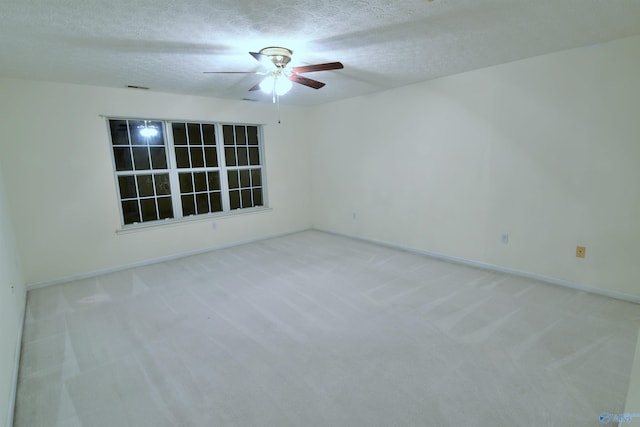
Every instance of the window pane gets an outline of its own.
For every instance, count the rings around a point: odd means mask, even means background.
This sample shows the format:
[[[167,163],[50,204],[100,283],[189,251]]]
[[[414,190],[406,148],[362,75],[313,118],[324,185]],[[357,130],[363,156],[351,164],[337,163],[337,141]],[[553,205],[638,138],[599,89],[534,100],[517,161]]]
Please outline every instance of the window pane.
[[[202,145],[201,137],[200,132],[200,125],[196,123],[188,123],[187,125],[188,129],[189,145]]]
[[[208,175],[209,190],[220,190],[220,184],[219,173],[217,172],[210,172],[206,175]]]
[[[231,210],[238,209],[241,207],[240,202],[240,193],[238,190],[234,190],[229,192],[230,204],[230,208]]]
[[[251,195],[251,191],[250,189],[241,190],[242,207],[244,208],[253,207]]]
[[[249,155],[249,163],[252,165],[259,165],[260,163],[259,149],[258,148],[250,147],[248,151]]]
[[[133,170],[133,165],[130,150],[127,146],[126,148],[114,147],[114,158],[116,166],[116,170],[119,171]]]
[[[195,209],[194,196],[192,195],[183,195],[181,197],[183,213],[184,216],[187,216],[195,214],[196,210]]]
[[[195,191],[198,192],[203,191],[207,191],[207,184],[206,173],[204,172],[197,172],[199,173],[194,173]]]
[[[221,212],[222,210],[222,205],[221,196],[219,192],[214,192],[209,194],[209,198],[211,207],[211,212]]]
[[[164,144],[164,138],[162,133],[162,129],[163,128],[159,127],[156,129],[158,133],[156,135],[148,137],[147,140],[147,144],[153,146],[163,146]]]
[[[240,186],[244,188],[247,188],[251,186],[250,177],[250,171],[248,170],[241,170],[240,172],[239,170],[240,176]]]
[[[139,129],[144,127],[144,121],[132,120],[128,120],[131,143],[133,145],[145,145],[147,144],[143,137],[140,134]]]
[[[223,134],[224,144],[227,145],[234,145],[235,141],[234,142],[234,137],[233,126],[229,125],[224,125],[223,128]]]
[[[238,171],[234,170],[230,170],[232,171],[228,171],[227,176],[228,174],[228,185],[230,189],[234,189],[239,187],[239,184]]]
[[[247,126],[247,134],[248,144],[257,146],[258,144],[258,130],[257,126]]]
[[[240,166],[244,166],[248,165],[247,147],[238,147],[237,150],[238,165]]]
[[[144,199],[140,200],[140,204],[142,212],[142,221],[152,221],[158,219],[156,208],[155,199]]]
[[[172,202],[170,197],[164,197],[158,198],[158,202],[159,218],[161,219],[172,218],[174,217],[173,212]]]
[[[140,222],[140,215],[137,201],[123,201],[122,204],[123,219],[125,224],[131,224],[136,222]]]
[[[156,195],[170,195],[170,187],[169,174],[154,174],[155,183]]]
[[[260,186],[262,185],[261,178],[261,169],[251,169],[251,174],[252,186],[257,187],[255,186]]]
[[[202,149],[201,147],[192,147],[190,148],[192,167],[204,167],[204,161]]]
[[[172,126],[173,133],[174,145],[187,145],[186,132],[184,123],[173,123]]]
[[[181,193],[186,193],[193,192],[192,174],[190,173],[180,173],[179,175],[180,189]]]
[[[205,150],[205,154],[206,166],[209,167],[217,167],[218,165],[216,148],[214,147],[206,147]]]
[[[145,197],[154,196],[154,189],[152,177],[151,175],[138,175],[137,180],[140,197]]]
[[[215,145],[216,141],[215,140],[215,134],[214,125],[210,124],[202,124],[202,132],[204,140],[204,144],[207,145]]]
[[[132,147],[133,152],[134,162],[136,170],[143,170],[150,169],[150,160],[148,150],[146,147]]]
[[[129,143],[127,121],[125,120],[109,120],[112,144],[115,145],[128,145]]]
[[[206,194],[197,194],[196,196],[197,212],[198,214],[202,214],[209,213],[208,196],[208,194],[204,193]]]
[[[166,169],[167,167],[166,156],[164,147],[152,147],[150,150],[151,153],[152,165],[154,169]]]
[[[177,168],[188,168],[190,167],[188,149],[189,148],[177,147],[175,148]]]
[[[251,191],[253,191],[253,196],[254,206],[261,206],[263,205],[262,194],[262,188],[255,188]]]
[[[235,131],[236,135],[235,142],[236,140],[236,145],[245,145],[247,144],[246,137],[246,131],[245,126],[235,126]]]
[[[236,166],[237,164],[236,158],[235,155],[235,149],[232,147],[225,147],[225,157],[226,165],[229,166]]]
[[[137,196],[137,192],[135,182],[135,176],[119,176],[118,179],[120,191],[120,195],[121,199],[136,198]]]

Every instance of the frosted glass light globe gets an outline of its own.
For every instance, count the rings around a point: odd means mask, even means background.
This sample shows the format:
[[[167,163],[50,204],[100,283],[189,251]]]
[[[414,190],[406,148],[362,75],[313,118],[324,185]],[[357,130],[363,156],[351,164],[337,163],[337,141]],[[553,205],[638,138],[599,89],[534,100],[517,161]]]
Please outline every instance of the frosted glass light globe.
[[[281,96],[285,94],[292,88],[292,84],[290,80],[282,76],[278,78],[271,76],[269,76],[260,83],[260,88],[264,93],[269,94],[273,93],[274,89],[277,95]]]

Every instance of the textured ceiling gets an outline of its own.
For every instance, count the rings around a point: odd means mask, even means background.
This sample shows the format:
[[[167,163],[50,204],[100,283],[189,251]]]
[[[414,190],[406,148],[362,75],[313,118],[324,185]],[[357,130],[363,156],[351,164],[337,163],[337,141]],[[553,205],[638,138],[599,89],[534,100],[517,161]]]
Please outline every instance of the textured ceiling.
[[[318,72],[304,75],[328,83],[319,91],[298,84],[282,99],[283,103],[301,105],[323,103],[552,52],[640,34],[640,0],[423,0],[391,1],[387,0],[303,0],[252,1],[243,0],[0,0],[0,76],[116,87],[139,85],[158,91],[237,99],[254,99],[269,102],[269,96],[247,90],[261,79],[255,75],[203,74],[203,71],[259,71],[261,66],[247,53],[268,46],[283,46],[294,50],[291,66],[340,61],[346,66],[343,70]]]

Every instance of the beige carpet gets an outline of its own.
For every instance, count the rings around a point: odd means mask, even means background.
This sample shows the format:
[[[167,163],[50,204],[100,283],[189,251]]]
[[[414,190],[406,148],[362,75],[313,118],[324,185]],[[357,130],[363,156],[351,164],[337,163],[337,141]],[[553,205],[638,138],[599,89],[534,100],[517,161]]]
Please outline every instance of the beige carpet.
[[[57,426],[504,426],[597,426],[600,412],[622,413],[640,321],[640,306],[551,285],[434,260],[430,258],[328,234],[311,231],[29,292],[20,371],[15,426],[20,427]]]

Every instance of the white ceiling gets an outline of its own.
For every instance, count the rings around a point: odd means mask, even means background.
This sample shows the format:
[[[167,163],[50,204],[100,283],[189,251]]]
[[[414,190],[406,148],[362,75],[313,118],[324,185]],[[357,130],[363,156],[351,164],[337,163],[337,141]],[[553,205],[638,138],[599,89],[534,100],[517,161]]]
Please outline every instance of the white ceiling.
[[[304,75],[328,83],[319,91],[298,84],[282,99],[283,103],[302,105],[323,103],[543,54],[640,34],[640,0],[353,0],[279,0],[275,1],[221,0],[0,0],[0,76],[116,87],[139,85],[158,91],[236,99],[248,98],[269,102],[269,96],[247,90],[261,79],[255,75],[203,74],[203,71],[260,71],[260,65],[247,53],[268,46],[284,46],[294,50],[291,66],[340,61],[346,68]]]

